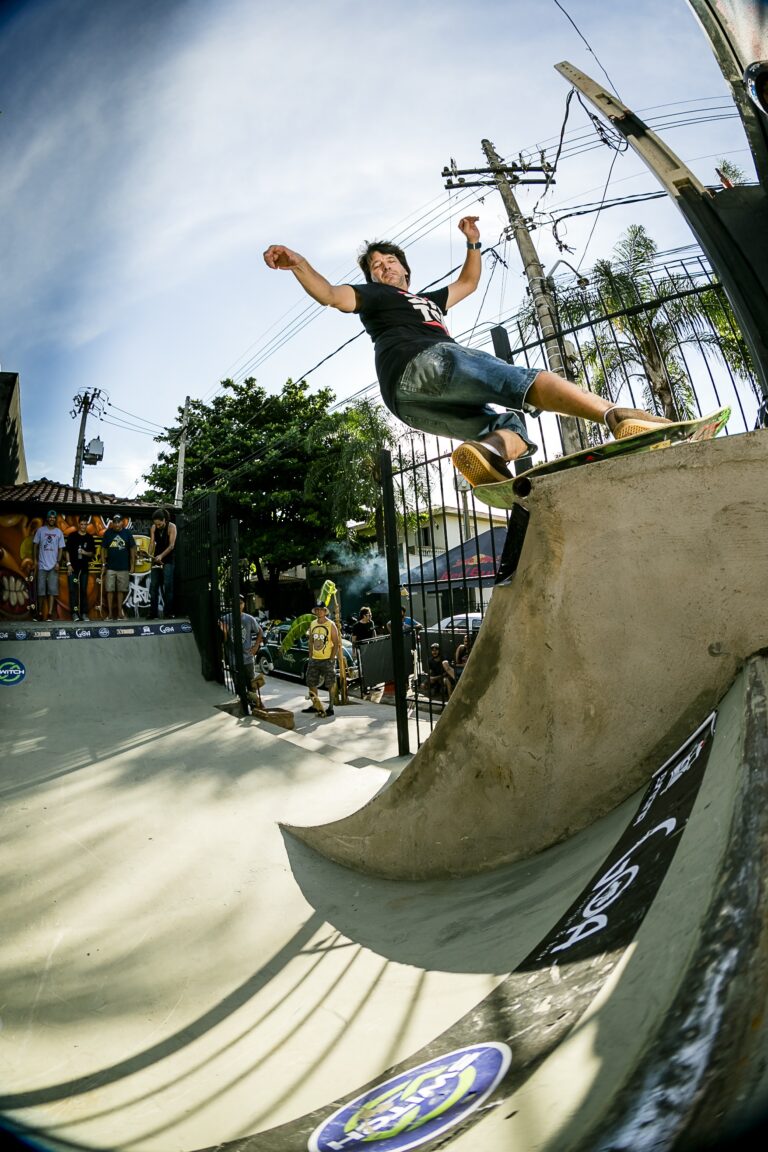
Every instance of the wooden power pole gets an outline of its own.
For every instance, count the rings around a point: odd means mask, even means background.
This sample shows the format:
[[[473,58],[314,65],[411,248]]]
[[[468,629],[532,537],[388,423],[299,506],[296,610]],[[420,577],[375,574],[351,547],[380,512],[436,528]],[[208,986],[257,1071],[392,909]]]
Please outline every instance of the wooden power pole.
[[[179,447],[179,451],[177,465],[177,476],[174,503],[175,507],[181,508],[183,501],[185,459],[186,443],[189,412],[190,397],[186,396]]]
[[[513,191],[506,167],[489,140],[483,139],[481,144],[506,210],[512,234],[519,250],[534,306],[542,334],[547,365],[551,371],[568,379],[572,379],[558,334],[558,327],[553,299],[546,282],[543,268],[540,262],[526,223]],[[566,454],[578,451],[587,445],[587,440],[582,431],[581,423],[577,418],[558,416],[563,449]]]
[[[485,139],[481,142],[489,167],[459,170],[453,160],[450,168],[444,168],[442,175],[449,178],[445,188],[452,189],[471,187],[496,187],[501,196],[508,216],[511,232],[518,246],[543,339],[546,364],[550,370],[574,382],[560,341],[554,301],[524,218],[513,191],[513,185],[541,183],[553,184],[553,169],[543,158],[540,166],[521,162],[504,163],[489,140]],[[572,417],[558,416],[559,426],[563,449],[566,454],[580,450],[588,445],[582,421]],[[467,181],[467,175],[482,177],[477,181]],[[541,173],[539,177],[532,177],[529,173]]]

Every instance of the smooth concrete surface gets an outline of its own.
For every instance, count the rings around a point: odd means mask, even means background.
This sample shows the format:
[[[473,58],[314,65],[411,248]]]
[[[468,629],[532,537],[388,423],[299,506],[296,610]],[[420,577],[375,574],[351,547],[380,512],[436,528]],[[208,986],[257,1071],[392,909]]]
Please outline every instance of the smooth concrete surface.
[[[23,660],[28,674],[22,684],[0,689],[0,719],[5,740],[0,786],[2,805],[0,1109],[8,1121],[37,1132],[41,1146],[178,1152],[227,1147],[233,1152],[304,1152],[310,1131],[344,1099],[430,1053],[460,1048],[464,1035],[497,1029],[513,1047],[515,1082],[475,1119],[439,1141],[471,1152],[549,1152],[645,1145],[601,1143],[604,1134],[631,1121],[633,1100],[614,1118],[615,1105],[648,1070],[644,1056],[659,1036],[691,1029],[676,1001],[700,968],[698,951],[734,839],[735,809],[757,795],[744,784],[745,687],[742,673],[723,702],[707,772],[666,876],[629,944],[605,952],[598,943],[583,963],[547,967],[532,963],[537,948],[602,873],[617,843],[641,820],[646,804],[638,793],[577,835],[529,859],[464,879],[401,881],[368,876],[340,867],[279,830],[278,821],[333,818],[364,804],[402,765],[393,753],[394,716],[352,704],[326,723],[307,716],[304,737],[217,710],[227,693],[201,680],[191,636],[87,642],[32,642],[0,649]],[[688,1124],[699,1088],[717,1085],[719,1025],[698,1041],[695,1089],[665,1107],[676,1131]],[[303,705],[303,691],[269,678],[264,702]],[[745,989],[754,1009],[765,1001],[758,973]],[[732,1066],[743,1064],[743,1028],[728,1049]],[[704,984],[705,1005],[724,1016],[727,1005]],[[759,914],[742,912],[742,928],[761,916],[761,890],[754,893]],[[750,850],[764,878],[766,861]]]
[[[768,576],[768,534],[765,529],[768,482],[768,436],[762,431],[615,460],[542,478],[529,498],[530,522],[519,566],[510,585],[496,589],[466,669],[433,734],[394,783],[361,810],[338,821],[290,829],[306,843],[339,863],[377,875],[406,878],[468,874],[532,855],[591,823],[637,789],[722,696],[745,658],[768,643],[765,589]]]

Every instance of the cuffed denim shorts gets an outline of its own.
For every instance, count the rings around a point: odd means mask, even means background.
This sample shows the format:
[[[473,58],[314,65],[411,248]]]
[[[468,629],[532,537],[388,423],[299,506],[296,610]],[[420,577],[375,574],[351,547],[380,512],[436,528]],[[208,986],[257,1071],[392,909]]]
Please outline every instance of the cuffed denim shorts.
[[[516,432],[529,446],[529,455],[537,451],[537,446],[529,437],[524,424],[518,413],[525,412],[535,416],[539,411],[525,402],[527,394],[540,369],[514,366],[481,350],[469,349],[455,343],[443,342],[418,353],[408,364],[396,388],[393,400],[395,414],[406,424],[429,434],[463,440],[480,438],[500,429]],[[509,410],[499,413],[489,406],[498,405]]]

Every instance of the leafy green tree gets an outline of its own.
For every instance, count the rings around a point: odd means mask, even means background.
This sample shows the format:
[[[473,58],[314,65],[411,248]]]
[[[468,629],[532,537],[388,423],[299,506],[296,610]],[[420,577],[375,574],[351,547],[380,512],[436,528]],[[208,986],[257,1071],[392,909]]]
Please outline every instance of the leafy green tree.
[[[288,381],[279,394],[269,394],[251,378],[241,383],[222,381],[222,390],[209,405],[197,400],[190,403],[185,461],[185,505],[199,493],[216,490],[223,514],[240,520],[240,552],[255,568],[259,593],[273,605],[281,572],[325,556],[334,534],[323,492],[306,492],[306,476],[311,469],[333,473],[337,443],[325,429],[328,409],[334,398],[329,389],[310,394],[307,383]],[[168,502],[174,493],[183,412],[179,410],[179,422],[161,438],[169,444],[145,476],[148,486],[143,499]]]
[[[334,465],[330,473],[326,470],[322,459],[316,460],[308,471],[306,489],[309,496],[325,496],[329,517],[338,539],[349,540],[348,525],[352,522],[363,522],[373,528],[379,553],[384,553],[384,528],[382,494],[381,453],[383,449],[393,450],[400,436],[385,407],[371,399],[363,399],[340,411],[328,413],[325,421],[315,426],[313,437],[333,441],[335,446]]]
[[[591,271],[589,287],[558,290],[557,303],[561,327],[567,328],[588,320],[593,320],[593,339],[581,345],[581,356],[591,390],[610,400],[619,401],[622,388],[633,379],[640,382],[643,404],[676,421],[694,415],[694,395],[682,352],[684,345],[696,345],[711,352],[741,378],[749,377],[750,359],[728,301],[719,287],[684,295],[692,286],[689,275],[658,274],[656,268],[657,245],[641,225],[632,225],[614,247],[612,259],[599,260]],[[610,314],[610,322],[594,318]]]
[[[388,448],[393,454],[393,470],[398,471],[397,446],[408,435],[380,402],[370,399],[363,399],[338,412],[329,413],[325,422],[317,425],[314,434],[335,444],[335,466],[329,475],[320,460],[314,463],[307,475],[307,491],[309,495],[325,494],[330,521],[334,526],[337,538],[353,546],[374,536],[379,555],[384,555],[385,547],[381,463],[381,451]],[[414,506],[426,503],[426,472],[417,449],[408,451],[409,467],[405,474],[396,476],[396,513],[399,520],[415,520]],[[358,525],[354,538],[349,536],[351,523]]]

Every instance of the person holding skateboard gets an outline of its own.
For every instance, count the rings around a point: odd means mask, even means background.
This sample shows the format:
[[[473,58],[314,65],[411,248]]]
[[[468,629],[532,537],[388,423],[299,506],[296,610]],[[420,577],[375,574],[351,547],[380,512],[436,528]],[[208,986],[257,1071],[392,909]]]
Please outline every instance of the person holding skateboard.
[[[430,434],[464,441],[452,454],[453,463],[472,486],[510,480],[509,462],[537,451],[517,413],[548,411],[604,423],[616,440],[645,432],[670,421],[642,410],[616,406],[554,373],[511,365],[481,350],[464,348],[455,342],[442,322],[447,310],[477,290],[482,270],[480,234],[475,216],[465,216],[457,224],[467,243],[466,257],[458,278],[445,287],[417,294],[410,291],[411,272],[404,251],[394,243],[379,240],[366,244],[358,259],[366,284],[332,286],[303,256],[281,244],[271,244],[262,255],[269,269],[291,271],[309,296],[321,304],[358,315],[374,343],[376,370],[384,403],[404,424]],[[491,405],[507,409],[499,413]]]
[[[334,622],[328,618],[328,606],[322,601],[317,601],[312,610],[314,619],[307,632],[309,643],[309,658],[307,666],[306,683],[311,701],[310,706],[302,710],[305,713],[317,712],[321,716],[334,716],[334,702],[336,683],[336,662],[341,646],[338,630]],[[318,692],[320,686],[326,687],[329,694],[329,704],[327,708],[323,708]]]

